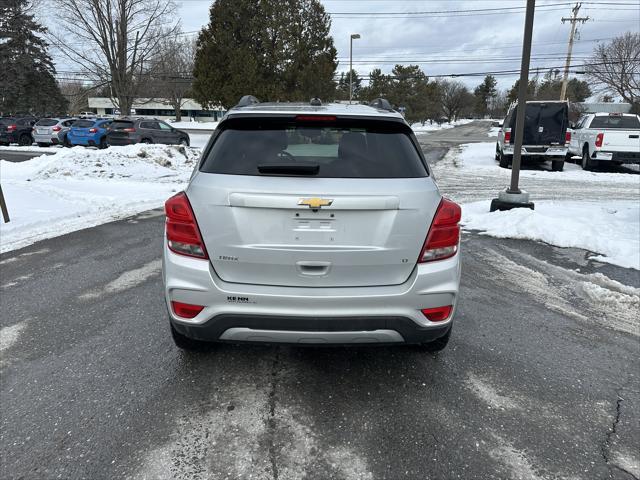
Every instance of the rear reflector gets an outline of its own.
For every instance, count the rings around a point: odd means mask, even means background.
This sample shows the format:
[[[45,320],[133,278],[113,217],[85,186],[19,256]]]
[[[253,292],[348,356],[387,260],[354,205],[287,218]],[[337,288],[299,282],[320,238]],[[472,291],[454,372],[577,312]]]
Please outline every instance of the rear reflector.
[[[188,318],[190,319],[196,317],[204,308],[203,306],[187,304],[179,302],[173,301],[171,303],[173,311],[175,315],[184,318]]]
[[[336,116],[316,115],[300,115],[296,116],[296,121],[321,122],[331,122],[336,121]]]
[[[438,207],[419,258],[417,263],[422,263],[432,261],[445,259],[453,256],[457,253],[460,236],[460,228],[459,224],[461,217],[461,209],[459,205],[443,197]]]
[[[174,252],[179,254],[198,258],[207,259],[208,257],[204,244],[202,240],[196,220],[185,192],[180,192],[166,201],[165,205],[166,221],[166,234],[169,248]]]
[[[604,133],[598,133],[595,140],[595,146],[598,147],[602,147],[604,135]]]
[[[444,321],[448,319],[451,314],[453,308],[450,304],[449,306],[444,306],[432,308],[422,309],[421,311],[426,318],[431,321],[435,322]]]

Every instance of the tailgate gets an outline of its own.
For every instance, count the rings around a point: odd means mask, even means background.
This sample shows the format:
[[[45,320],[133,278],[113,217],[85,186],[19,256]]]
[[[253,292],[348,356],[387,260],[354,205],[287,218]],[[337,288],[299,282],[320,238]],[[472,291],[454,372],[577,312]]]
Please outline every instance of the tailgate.
[[[270,285],[323,287],[393,285],[405,282],[412,272],[441,197],[434,183],[429,177],[413,179],[301,179],[263,178],[258,191],[247,187],[246,177],[202,174],[195,177],[187,192],[215,271],[224,281]],[[313,203],[317,199],[328,205],[315,209],[301,203]]]
[[[624,130],[603,130],[603,140],[601,150],[611,152],[636,152],[640,153],[640,131]]]

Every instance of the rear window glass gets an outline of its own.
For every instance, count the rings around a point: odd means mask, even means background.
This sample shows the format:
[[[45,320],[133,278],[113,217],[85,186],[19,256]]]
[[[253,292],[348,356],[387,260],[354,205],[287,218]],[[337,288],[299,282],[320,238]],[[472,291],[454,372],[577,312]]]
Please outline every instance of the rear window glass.
[[[406,125],[396,122],[339,120],[330,122],[310,123],[291,120],[256,119],[228,120],[205,158],[200,170],[207,173],[242,175],[279,175],[292,176],[301,175],[325,178],[414,178],[427,176],[427,170],[410,136],[411,131]]]
[[[112,130],[113,129],[119,129],[132,128],[133,126],[133,122],[129,121],[114,121],[111,125]]]
[[[55,119],[41,119],[34,125],[39,126],[53,126],[57,124],[59,120]]]
[[[590,125],[590,128],[615,129],[640,129],[640,120],[635,116],[595,116]]]
[[[3,125],[10,125],[15,123],[15,119],[11,118],[4,118],[0,119],[0,124]]]
[[[88,128],[93,126],[95,122],[96,121],[90,120],[78,120],[73,123],[73,127],[84,128]]]

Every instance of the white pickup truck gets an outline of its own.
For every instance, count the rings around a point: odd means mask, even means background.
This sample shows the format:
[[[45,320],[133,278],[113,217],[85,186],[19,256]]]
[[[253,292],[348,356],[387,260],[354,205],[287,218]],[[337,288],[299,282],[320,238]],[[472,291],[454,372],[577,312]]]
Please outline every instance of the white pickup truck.
[[[625,163],[640,163],[640,116],[632,114],[610,113],[597,113],[583,116],[571,131],[571,137],[568,156],[580,156],[582,160],[582,169],[590,170],[605,162],[611,162],[618,165]]]

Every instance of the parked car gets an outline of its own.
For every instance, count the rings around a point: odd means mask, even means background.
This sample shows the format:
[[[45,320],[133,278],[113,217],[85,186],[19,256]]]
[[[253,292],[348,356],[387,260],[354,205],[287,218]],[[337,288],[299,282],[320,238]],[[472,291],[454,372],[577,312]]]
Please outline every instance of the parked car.
[[[68,140],[71,145],[94,146],[101,148],[105,148],[108,146],[106,138],[112,119],[98,118],[96,119],[79,119],[74,122],[67,136]]]
[[[32,135],[33,139],[39,146],[44,147],[60,144],[68,146],[67,135],[76,118],[42,118],[35,123],[32,130]]]
[[[186,132],[174,128],[165,122],[157,119],[137,118],[134,119],[123,118],[114,120],[107,135],[107,143],[110,145],[126,145],[140,143],[175,144],[180,144],[188,146],[190,143],[190,137]]]
[[[0,145],[8,145],[12,143],[17,143],[22,146],[27,146],[33,144],[32,129],[33,125],[37,122],[38,118],[31,116],[23,116],[21,117],[6,117],[0,118]]]
[[[460,266],[459,246],[461,209],[457,204],[442,197],[413,132],[400,113],[393,111],[388,101],[379,99],[370,105],[315,104],[260,103],[244,96],[239,105],[230,110],[218,125],[186,190],[170,198],[164,206],[167,215],[163,258],[164,290],[174,342],[181,348],[199,348],[201,341],[256,342],[310,344],[410,343],[423,345],[428,352],[444,349],[449,339],[459,290]]]
[[[569,149],[569,156],[581,156],[582,169],[589,170],[602,164],[611,163],[619,165],[626,163],[640,163],[640,116],[632,114],[612,113],[596,113],[583,116],[573,128]]]
[[[570,139],[568,112],[569,114],[568,101],[527,101],[526,106],[521,157],[523,161],[540,162],[551,161],[552,171],[562,171],[568,150],[568,144]],[[515,130],[518,105],[515,101],[510,107],[507,113],[501,129],[498,133],[498,138],[496,146],[496,159],[502,168],[507,168],[512,164],[515,141]]]

